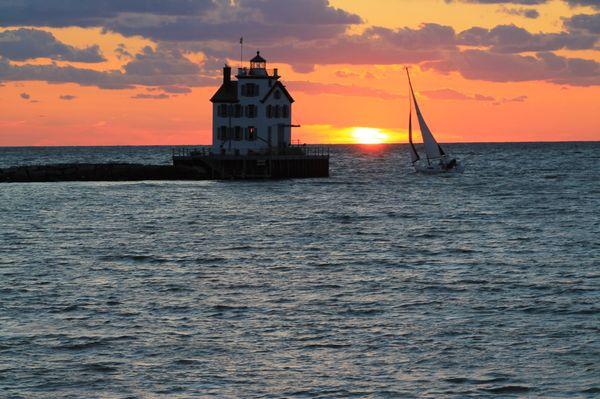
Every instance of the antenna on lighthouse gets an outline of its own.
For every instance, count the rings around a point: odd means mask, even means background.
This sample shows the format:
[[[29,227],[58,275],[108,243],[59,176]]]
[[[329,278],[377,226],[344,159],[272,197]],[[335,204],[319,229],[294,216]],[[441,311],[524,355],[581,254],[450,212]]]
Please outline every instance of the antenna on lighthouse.
[[[244,36],[240,37],[240,42],[239,40],[240,46],[240,68],[244,67],[243,66],[243,37]]]

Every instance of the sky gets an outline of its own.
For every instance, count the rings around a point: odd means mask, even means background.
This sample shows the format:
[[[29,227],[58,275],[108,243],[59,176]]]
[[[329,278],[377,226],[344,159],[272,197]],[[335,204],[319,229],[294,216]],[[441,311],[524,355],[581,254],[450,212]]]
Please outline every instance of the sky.
[[[409,105],[405,67],[409,67],[418,102],[429,125],[440,142],[566,141],[600,140],[600,0],[141,0],[0,0],[0,146],[91,145],[190,145],[211,144],[212,104],[208,101],[220,84],[223,65],[240,66],[239,37],[244,36],[244,65],[259,49],[271,68],[278,68],[284,83],[296,101],[293,106],[294,140],[310,143],[406,143]]]

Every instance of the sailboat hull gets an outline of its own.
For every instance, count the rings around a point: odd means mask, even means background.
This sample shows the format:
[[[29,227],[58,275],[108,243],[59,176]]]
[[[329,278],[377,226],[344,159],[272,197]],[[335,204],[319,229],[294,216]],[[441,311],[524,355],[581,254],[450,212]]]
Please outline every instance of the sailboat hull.
[[[415,172],[425,174],[462,174],[464,171],[464,166],[461,162],[457,162],[452,168],[448,169],[444,165],[436,164],[429,164],[431,165],[420,163],[414,163]]]

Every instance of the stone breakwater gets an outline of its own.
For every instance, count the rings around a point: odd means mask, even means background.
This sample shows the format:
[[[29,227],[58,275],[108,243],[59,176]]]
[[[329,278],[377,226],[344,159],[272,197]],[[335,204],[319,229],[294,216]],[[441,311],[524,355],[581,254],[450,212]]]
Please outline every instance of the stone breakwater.
[[[193,167],[166,165],[154,165],[123,163],[71,163],[69,164],[33,165],[23,166],[18,166],[0,169],[0,183],[21,182],[46,182],[69,181],[129,181],[152,180],[202,180],[208,178],[206,170],[197,166]]]

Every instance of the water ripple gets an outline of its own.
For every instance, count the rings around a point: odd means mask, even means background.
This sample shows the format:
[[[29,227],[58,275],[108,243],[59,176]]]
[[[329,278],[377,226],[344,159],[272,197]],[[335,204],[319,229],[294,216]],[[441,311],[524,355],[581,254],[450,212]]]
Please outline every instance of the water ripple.
[[[600,310],[599,181],[599,143],[559,143],[555,144],[453,145],[452,151],[470,156],[468,172],[457,178],[422,177],[410,172],[404,147],[334,147],[330,179],[238,182],[184,182],[7,184],[0,187],[0,398],[54,398],[325,397],[545,397],[598,397]],[[0,166],[14,163],[122,160],[168,164],[168,153],[163,147],[78,149],[0,149]]]

